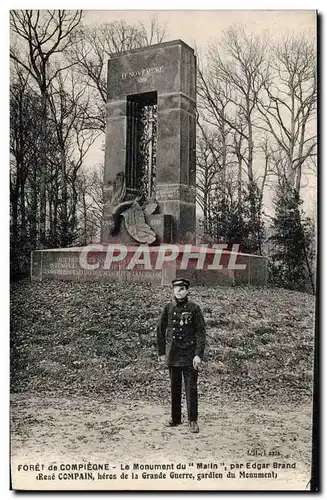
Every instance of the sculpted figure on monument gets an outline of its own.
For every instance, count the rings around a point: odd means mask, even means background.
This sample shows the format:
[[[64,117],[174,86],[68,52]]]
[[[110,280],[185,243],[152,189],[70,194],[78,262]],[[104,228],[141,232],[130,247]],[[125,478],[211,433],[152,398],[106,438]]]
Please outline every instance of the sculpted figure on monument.
[[[110,205],[110,220],[109,218],[110,234],[113,235],[119,233],[121,220],[120,216],[124,217],[125,226],[127,231],[137,242],[150,244],[155,242],[156,238],[156,234],[146,222],[145,216],[154,213],[157,208],[157,202],[155,201],[147,202],[143,209],[142,206],[143,195],[139,196],[132,200],[123,201],[126,195],[126,183],[124,173],[121,172],[116,175],[116,179],[113,184],[107,191],[108,201]]]

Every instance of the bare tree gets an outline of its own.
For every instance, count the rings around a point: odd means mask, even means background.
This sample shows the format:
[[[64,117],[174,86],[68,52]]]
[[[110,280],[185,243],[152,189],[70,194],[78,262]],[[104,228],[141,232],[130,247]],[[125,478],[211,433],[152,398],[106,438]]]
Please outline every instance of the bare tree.
[[[30,250],[37,248],[39,240],[39,223],[40,187],[43,164],[42,133],[42,104],[40,95],[31,85],[31,76],[18,63],[14,62],[11,68],[10,103],[10,215],[11,251],[12,258],[11,263],[11,270],[19,273],[27,269]],[[47,161],[46,184],[49,185],[49,160],[55,157],[54,138],[49,127],[47,127]]]
[[[69,60],[77,65],[76,69],[80,75],[83,82],[88,84],[93,93],[92,104],[89,114],[90,124],[94,129],[104,131],[106,123],[106,111],[105,104],[107,100],[107,62],[112,54],[130,50],[136,48],[161,42],[166,35],[165,28],[160,26],[156,18],[152,18],[149,29],[143,24],[135,25],[129,24],[122,20],[94,25],[82,25],[74,32],[74,43],[69,50]]]
[[[205,80],[202,70],[199,68],[199,78],[200,82],[198,87],[199,101],[198,107],[200,115],[198,118],[198,127],[200,128],[202,136],[206,141],[212,155],[219,163],[221,168],[221,185],[224,186],[225,184],[230,154],[230,144],[231,128],[228,122],[228,108],[230,104],[230,88],[229,84],[225,82],[221,85],[220,83],[209,77]],[[212,129],[211,139],[209,138],[210,132]],[[202,123],[207,124],[205,128]],[[222,190],[222,197],[224,195]]]
[[[196,180],[197,190],[196,195],[197,202],[203,213],[203,233],[206,235],[211,233],[211,211],[212,197],[214,193],[215,184],[217,181],[217,177],[218,173],[217,164],[208,144],[211,145],[211,142],[206,134],[205,138],[203,135],[198,138],[197,143],[197,182]]]
[[[35,142],[39,132],[38,109],[40,105],[39,101],[29,85],[29,76],[23,69],[15,65],[15,71],[12,75],[12,79],[10,91],[10,156],[11,160],[10,171],[10,195],[11,217],[11,244],[14,249],[19,241],[26,232],[26,216],[25,205],[26,187],[28,175],[31,168],[36,168],[38,161],[38,149]],[[32,236],[34,242],[36,242],[36,221],[34,221]]]
[[[142,34],[144,42],[143,43],[144,46],[149,46],[155,44],[161,43],[166,38],[167,34],[167,23],[162,24],[160,23],[157,15],[153,15],[150,21],[149,26],[142,22],[140,23],[140,27]]]
[[[51,81],[61,71],[70,67],[71,63],[67,66],[58,65],[53,75],[49,73],[49,67],[50,61],[68,48],[71,43],[71,34],[81,21],[82,11],[50,10],[43,11],[37,10],[11,10],[10,15],[10,26],[14,41],[10,50],[10,58],[23,67],[34,80],[40,92],[42,103],[41,121],[42,127],[41,132],[43,148],[43,164],[41,173],[40,194],[40,241],[43,246],[45,242],[46,232],[46,166],[47,104],[48,88]]]
[[[78,173],[77,182],[78,200],[77,209],[80,231],[80,244],[85,245],[99,240],[100,234],[104,200],[103,199],[103,184],[104,166],[87,172],[83,169]]]
[[[82,165],[86,154],[96,138],[96,133],[88,128],[88,118],[85,111],[88,107],[88,95],[86,85],[82,86],[76,79],[76,75],[72,72],[65,75],[59,73],[56,78],[52,80],[48,95],[49,109],[48,119],[52,125],[55,132],[55,143],[57,147],[57,175],[60,180],[59,186],[60,202],[60,244],[64,247],[70,243],[72,238],[71,230],[76,226],[76,208],[78,195],[76,187],[77,174]],[[51,214],[56,214],[57,219],[59,204],[55,203]],[[53,226],[53,234],[57,234],[57,228]]]
[[[316,156],[317,135],[315,126],[316,114],[317,92],[316,65],[315,47],[313,41],[306,36],[302,35],[298,37],[290,36],[284,37],[273,49],[272,67],[273,71],[269,84],[265,83],[265,94],[259,101],[259,107],[262,117],[262,123],[258,126],[271,136],[283,159],[284,171],[289,188],[294,189],[299,193],[301,186],[301,181],[303,166]]]
[[[242,209],[244,186],[248,188],[248,198],[250,205],[250,216],[254,233],[259,234],[258,224],[261,225],[258,216],[261,211],[262,196],[267,176],[256,173],[255,165],[258,154],[260,136],[255,128],[258,118],[258,101],[269,79],[269,65],[266,40],[248,32],[241,26],[230,28],[224,32],[220,42],[211,46],[208,55],[205,69],[199,68],[198,79],[199,106],[202,120],[211,128],[219,130],[222,166],[222,184],[226,185],[226,175],[231,172],[237,180],[234,184],[237,190],[239,216]],[[257,246],[260,250],[260,241]],[[262,179],[264,183],[258,181]]]
[[[254,125],[256,118],[258,99],[269,77],[269,67],[267,61],[266,41],[253,34],[248,34],[242,26],[230,28],[224,33],[221,42],[210,47],[208,69],[202,90],[203,95],[210,103],[211,108],[215,109],[215,113],[233,130],[237,132],[247,143],[246,154],[242,157],[247,169],[249,182],[253,182],[254,178],[253,168],[254,144]],[[217,95],[224,95],[228,102],[228,106],[222,107],[217,105],[221,99]]]

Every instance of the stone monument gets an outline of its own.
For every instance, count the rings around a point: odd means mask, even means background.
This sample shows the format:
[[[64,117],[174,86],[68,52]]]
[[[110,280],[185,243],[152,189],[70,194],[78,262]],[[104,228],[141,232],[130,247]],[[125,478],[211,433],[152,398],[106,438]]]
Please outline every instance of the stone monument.
[[[138,199],[142,193],[152,203],[146,206],[143,221],[148,227],[148,236],[141,230],[143,238],[138,239],[134,232],[134,240],[141,243],[156,244],[166,242],[195,243],[196,223],[195,183],[196,107],[196,60],[193,49],[180,40],[129,51],[125,53],[113,55],[108,63],[108,91],[104,188],[105,203],[102,227],[101,240],[104,244],[119,241],[133,242],[133,238],[126,238],[126,232],[123,227],[119,236],[113,217],[123,215],[122,224],[133,226],[132,205],[142,225],[142,214],[139,209]],[[144,158],[144,129],[150,130],[146,158]]]
[[[31,268],[31,279],[147,281],[169,285],[173,278],[182,276],[191,278],[193,282],[207,284],[266,283],[266,258],[246,255],[223,249],[219,263],[215,250],[196,246],[196,154],[196,59],[193,49],[180,40],[176,40],[112,55],[108,63],[108,88],[104,185],[104,206],[101,231],[101,241],[90,248],[73,248],[32,251]],[[229,265],[233,260],[234,268]]]

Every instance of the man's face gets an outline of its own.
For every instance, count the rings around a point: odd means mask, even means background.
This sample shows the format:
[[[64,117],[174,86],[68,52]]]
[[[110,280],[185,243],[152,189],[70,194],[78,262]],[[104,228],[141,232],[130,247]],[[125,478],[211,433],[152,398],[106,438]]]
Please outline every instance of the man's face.
[[[188,294],[188,288],[184,285],[177,285],[173,287],[173,292],[176,299],[181,300],[185,298]]]

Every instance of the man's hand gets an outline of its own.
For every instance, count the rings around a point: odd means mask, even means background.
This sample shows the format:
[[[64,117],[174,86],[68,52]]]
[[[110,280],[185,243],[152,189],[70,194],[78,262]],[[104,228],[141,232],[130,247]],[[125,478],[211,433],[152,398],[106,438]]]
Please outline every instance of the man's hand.
[[[198,369],[201,363],[201,358],[199,356],[195,356],[193,359],[193,366],[195,370],[199,370]]]
[[[158,361],[161,362],[165,362],[165,355],[162,355],[158,357]]]

